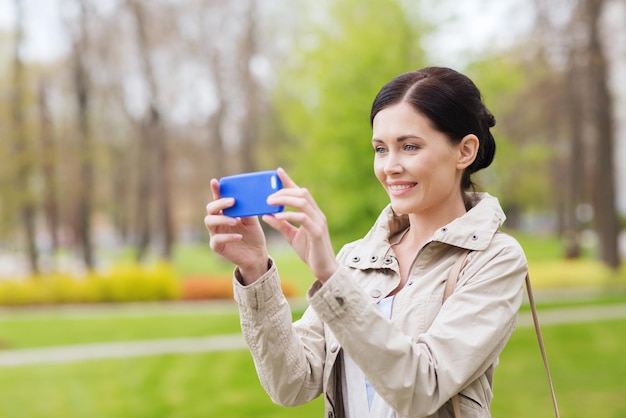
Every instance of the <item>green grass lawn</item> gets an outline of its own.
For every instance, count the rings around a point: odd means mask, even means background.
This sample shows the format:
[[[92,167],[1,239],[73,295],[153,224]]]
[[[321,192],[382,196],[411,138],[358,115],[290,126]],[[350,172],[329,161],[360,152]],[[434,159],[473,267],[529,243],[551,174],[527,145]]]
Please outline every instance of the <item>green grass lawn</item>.
[[[177,305],[166,305],[147,307],[142,311],[140,306],[133,305],[125,310],[123,306],[107,310],[96,307],[95,313],[90,313],[88,309],[80,309],[71,314],[59,309],[41,310],[34,316],[26,311],[0,314],[0,349],[15,349],[104,342],[147,340],[155,339],[197,337],[226,334],[240,334],[239,317],[234,304],[225,305],[216,312],[207,304],[199,303],[182,309]],[[303,310],[294,310],[294,319],[302,314]]]
[[[571,418],[586,418],[590,417],[619,418],[626,417],[626,362],[624,358],[624,347],[626,343],[626,320],[574,324],[542,327],[561,416]],[[500,364],[497,369],[494,386],[495,394],[492,410],[494,417],[553,417],[549,388],[533,328],[517,329],[500,358]]]
[[[261,388],[248,351],[177,355],[79,362],[67,364],[28,366],[0,369],[0,418],[73,417],[132,417],[136,418],[175,417],[320,417],[323,409],[321,398],[301,408],[284,408],[274,405]],[[626,364],[623,360],[623,348],[626,343],[626,319],[574,325],[547,326],[543,328],[560,407],[564,417],[626,417],[626,404],[623,397],[626,392]],[[138,318],[120,316],[104,319],[68,319],[54,316],[45,321],[40,317],[0,320],[0,335],[11,337],[18,346],[50,345],[45,340],[67,343],[124,339],[156,338],[239,332],[236,315],[203,313],[198,315],[154,315]],[[534,332],[531,328],[523,328],[515,331],[496,371],[493,417],[551,417],[551,407],[546,380]],[[48,330],[58,330],[49,337],[45,337]]]
[[[292,417],[321,417],[323,406],[312,404],[297,409],[284,409],[273,404],[259,385],[250,356],[245,350],[235,352],[161,356],[115,360],[92,361],[70,364],[0,369],[0,415],[4,418],[86,418],[117,418],[121,417],[150,418],[265,417],[269,418]]]
[[[245,349],[231,352],[159,356],[5,368],[0,368],[0,418],[73,417],[235,417],[269,417],[317,416],[323,408],[319,400],[298,408],[283,408],[273,404],[259,384],[250,355]],[[113,311],[110,316],[96,315],[90,318],[83,318],[52,310],[46,315],[13,314],[0,320],[0,336],[5,348],[22,348],[94,342],[231,334],[240,332],[237,313],[210,313],[201,308],[198,314],[167,314],[169,307],[163,307],[163,312],[142,316],[128,315]]]
[[[201,314],[180,316],[176,315],[172,316],[165,313],[142,317],[98,317],[88,318],[72,317],[64,318],[53,314],[49,317],[38,317],[30,319],[11,319],[0,320],[0,348],[25,348],[103,342],[126,341],[186,337],[198,337],[212,335],[239,333],[239,318],[236,313],[228,314]]]

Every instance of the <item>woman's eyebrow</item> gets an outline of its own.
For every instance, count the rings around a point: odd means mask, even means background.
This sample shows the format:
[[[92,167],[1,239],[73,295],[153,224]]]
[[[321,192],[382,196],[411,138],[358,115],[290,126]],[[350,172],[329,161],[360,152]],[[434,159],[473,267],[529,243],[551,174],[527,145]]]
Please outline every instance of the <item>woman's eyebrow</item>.
[[[408,139],[418,139],[423,140],[423,138],[417,135],[409,134],[405,134],[407,135],[402,135],[396,138],[397,143],[398,142],[402,142]],[[373,137],[372,142],[384,142],[382,139],[374,138]]]
[[[401,142],[408,139],[417,139],[424,140],[420,136],[412,134],[406,134],[408,135],[403,135],[397,138],[396,137],[397,142]]]

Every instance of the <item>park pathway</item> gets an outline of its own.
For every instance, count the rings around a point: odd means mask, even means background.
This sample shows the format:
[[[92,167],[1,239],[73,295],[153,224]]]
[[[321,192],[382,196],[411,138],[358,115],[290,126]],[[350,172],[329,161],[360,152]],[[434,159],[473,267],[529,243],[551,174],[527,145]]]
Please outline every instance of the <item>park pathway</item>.
[[[15,367],[48,363],[65,363],[92,360],[173,354],[198,353],[217,351],[246,349],[245,343],[241,334],[234,334],[192,338],[181,338],[154,340],[128,341],[107,343],[99,343],[11,350],[0,350],[0,367]],[[542,327],[559,324],[590,322],[604,320],[626,319],[626,304],[616,304],[612,305],[590,306],[541,310],[539,318]],[[518,318],[518,327],[533,327],[532,319],[529,312],[521,312]]]

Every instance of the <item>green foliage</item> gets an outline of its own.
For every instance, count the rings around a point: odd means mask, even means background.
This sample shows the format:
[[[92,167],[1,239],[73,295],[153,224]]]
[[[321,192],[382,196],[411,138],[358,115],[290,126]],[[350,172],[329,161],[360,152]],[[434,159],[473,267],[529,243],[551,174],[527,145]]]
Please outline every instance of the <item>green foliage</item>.
[[[56,273],[20,279],[0,281],[0,305],[20,305],[43,304],[118,302],[169,300],[177,298],[180,293],[180,285],[178,276],[172,268],[167,263],[157,263],[148,267],[128,264],[116,266],[105,272],[93,272],[81,277],[77,277],[68,273]]]
[[[287,130],[299,142],[287,152],[292,176],[301,186],[309,188],[327,217],[331,233],[338,243],[363,236],[388,200],[373,174],[373,156],[369,115],[372,101],[381,86],[398,74],[424,66],[423,52],[419,44],[422,27],[417,20],[410,22],[397,1],[391,0],[372,2],[345,0],[331,3],[329,19],[313,28],[305,28],[306,37],[301,38],[290,66],[282,69],[275,97],[276,105]]]
[[[528,72],[516,53],[491,56],[471,64],[465,73],[475,81],[483,96],[486,104],[496,118],[497,123],[492,132],[496,138],[497,152],[492,166],[478,175],[480,186],[498,197],[506,212],[513,214],[528,211],[539,211],[554,208],[554,192],[552,188],[552,163],[554,156],[554,138],[543,139],[541,132],[547,128],[545,121],[546,116],[537,99],[529,96],[538,80],[546,77],[529,78]]]

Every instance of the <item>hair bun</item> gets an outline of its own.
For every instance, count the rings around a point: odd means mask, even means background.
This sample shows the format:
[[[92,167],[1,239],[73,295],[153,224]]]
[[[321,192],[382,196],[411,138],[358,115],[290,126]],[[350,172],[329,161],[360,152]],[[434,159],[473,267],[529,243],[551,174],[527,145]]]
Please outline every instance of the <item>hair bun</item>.
[[[486,109],[485,110],[485,117],[484,115],[485,121],[486,121],[489,128],[491,128],[495,126],[496,122],[496,120],[493,114]]]

